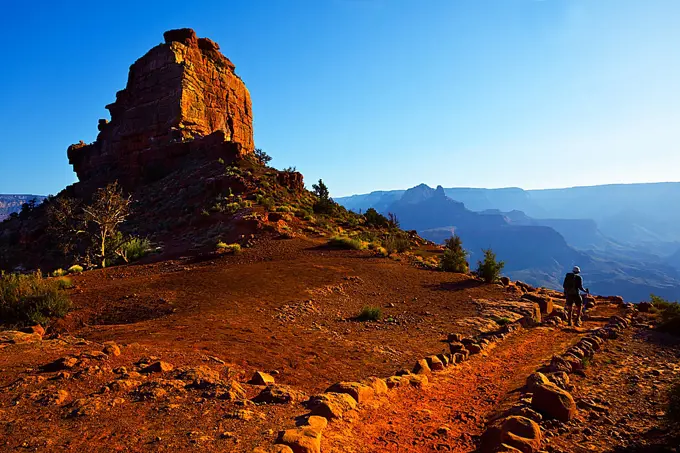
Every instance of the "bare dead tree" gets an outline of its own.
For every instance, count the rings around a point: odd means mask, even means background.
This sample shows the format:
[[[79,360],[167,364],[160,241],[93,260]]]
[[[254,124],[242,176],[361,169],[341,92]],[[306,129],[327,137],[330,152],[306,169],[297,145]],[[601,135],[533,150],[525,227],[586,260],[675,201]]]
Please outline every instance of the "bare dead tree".
[[[48,230],[57,240],[59,250],[66,256],[70,254],[78,248],[79,241],[83,238],[87,236],[87,228],[82,209],[81,202],[76,199],[63,196],[54,199],[50,202],[47,208],[48,220]]]
[[[84,207],[85,221],[96,225],[93,243],[97,244],[98,251],[98,255],[101,259],[101,266],[106,267],[107,243],[118,238],[118,228],[126,219],[130,212],[130,206],[132,201],[131,196],[125,196],[117,181],[96,191],[91,204]]]

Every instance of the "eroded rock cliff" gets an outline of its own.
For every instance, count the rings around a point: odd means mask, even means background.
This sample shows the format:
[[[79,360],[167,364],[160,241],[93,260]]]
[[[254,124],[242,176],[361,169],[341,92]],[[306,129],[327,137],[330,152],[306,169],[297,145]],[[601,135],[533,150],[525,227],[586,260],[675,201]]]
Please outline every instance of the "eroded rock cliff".
[[[250,153],[254,150],[251,99],[246,86],[234,71],[235,67],[220,51],[218,44],[207,38],[198,38],[192,29],[178,29],[164,33],[165,42],[153,48],[131,66],[126,88],[117,93],[115,102],[107,106],[112,120],[99,120],[99,135],[93,144],[77,143],[68,148],[68,157],[80,181],[96,184],[117,180],[130,189],[141,183],[162,177],[179,167],[186,158],[202,155],[227,159]]]

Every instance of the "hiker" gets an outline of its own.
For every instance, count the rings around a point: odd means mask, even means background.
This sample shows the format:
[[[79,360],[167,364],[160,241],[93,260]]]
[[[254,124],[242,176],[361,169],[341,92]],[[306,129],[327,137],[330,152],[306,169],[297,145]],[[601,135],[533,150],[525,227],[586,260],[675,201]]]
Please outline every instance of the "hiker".
[[[580,292],[581,291],[589,294],[589,289],[583,289],[583,280],[580,275],[580,269],[578,266],[574,266],[572,272],[566,274],[563,284],[564,291],[566,298],[566,306],[568,321],[568,325],[572,326],[572,314],[574,305],[576,305],[576,311],[574,323],[577,327],[581,325],[581,314],[583,302]]]

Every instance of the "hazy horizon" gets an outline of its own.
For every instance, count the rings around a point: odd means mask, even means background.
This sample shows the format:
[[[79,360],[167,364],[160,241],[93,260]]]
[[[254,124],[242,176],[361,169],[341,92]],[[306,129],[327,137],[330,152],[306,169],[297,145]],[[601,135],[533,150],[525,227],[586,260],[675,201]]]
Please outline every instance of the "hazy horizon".
[[[482,0],[477,2],[433,0],[426,4],[403,0],[263,1],[201,4],[200,8],[174,0],[162,2],[99,4],[80,2],[9,5],[0,21],[7,35],[21,37],[21,45],[6,47],[6,68],[0,76],[0,121],[6,129],[0,155],[0,193],[54,194],[76,180],[66,157],[66,147],[81,140],[92,142],[97,134],[97,119],[110,117],[104,108],[126,84],[129,65],[162,40],[164,30],[188,26],[219,43],[252,94],[256,145],[270,154],[276,167],[297,166],[309,185],[322,177],[335,197],[415,186],[423,181],[433,186],[493,188],[520,187],[530,190],[626,183],[662,182],[674,179],[680,163],[680,91],[676,88],[680,75],[680,33],[675,20],[680,14],[680,1],[658,0],[644,3],[633,0]]]

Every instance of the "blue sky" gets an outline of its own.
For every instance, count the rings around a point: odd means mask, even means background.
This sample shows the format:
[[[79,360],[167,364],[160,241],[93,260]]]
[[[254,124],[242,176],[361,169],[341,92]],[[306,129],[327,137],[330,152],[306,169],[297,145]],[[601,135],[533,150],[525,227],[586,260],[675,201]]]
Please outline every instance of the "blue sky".
[[[546,188],[596,184],[679,180],[680,151],[680,0],[259,0],[196,2],[167,0],[99,2],[6,2],[0,24],[4,36],[3,69],[0,73],[0,193],[55,193],[76,180],[65,155],[68,144],[96,139],[98,118],[109,118],[105,107],[125,85],[129,65],[162,40],[163,30],[188,26],[218,42],[252,93],[256,144],[274,157],[274,167],[298,166],[309,184],[323,177],[334,196],[425,184],[449,186]]]

